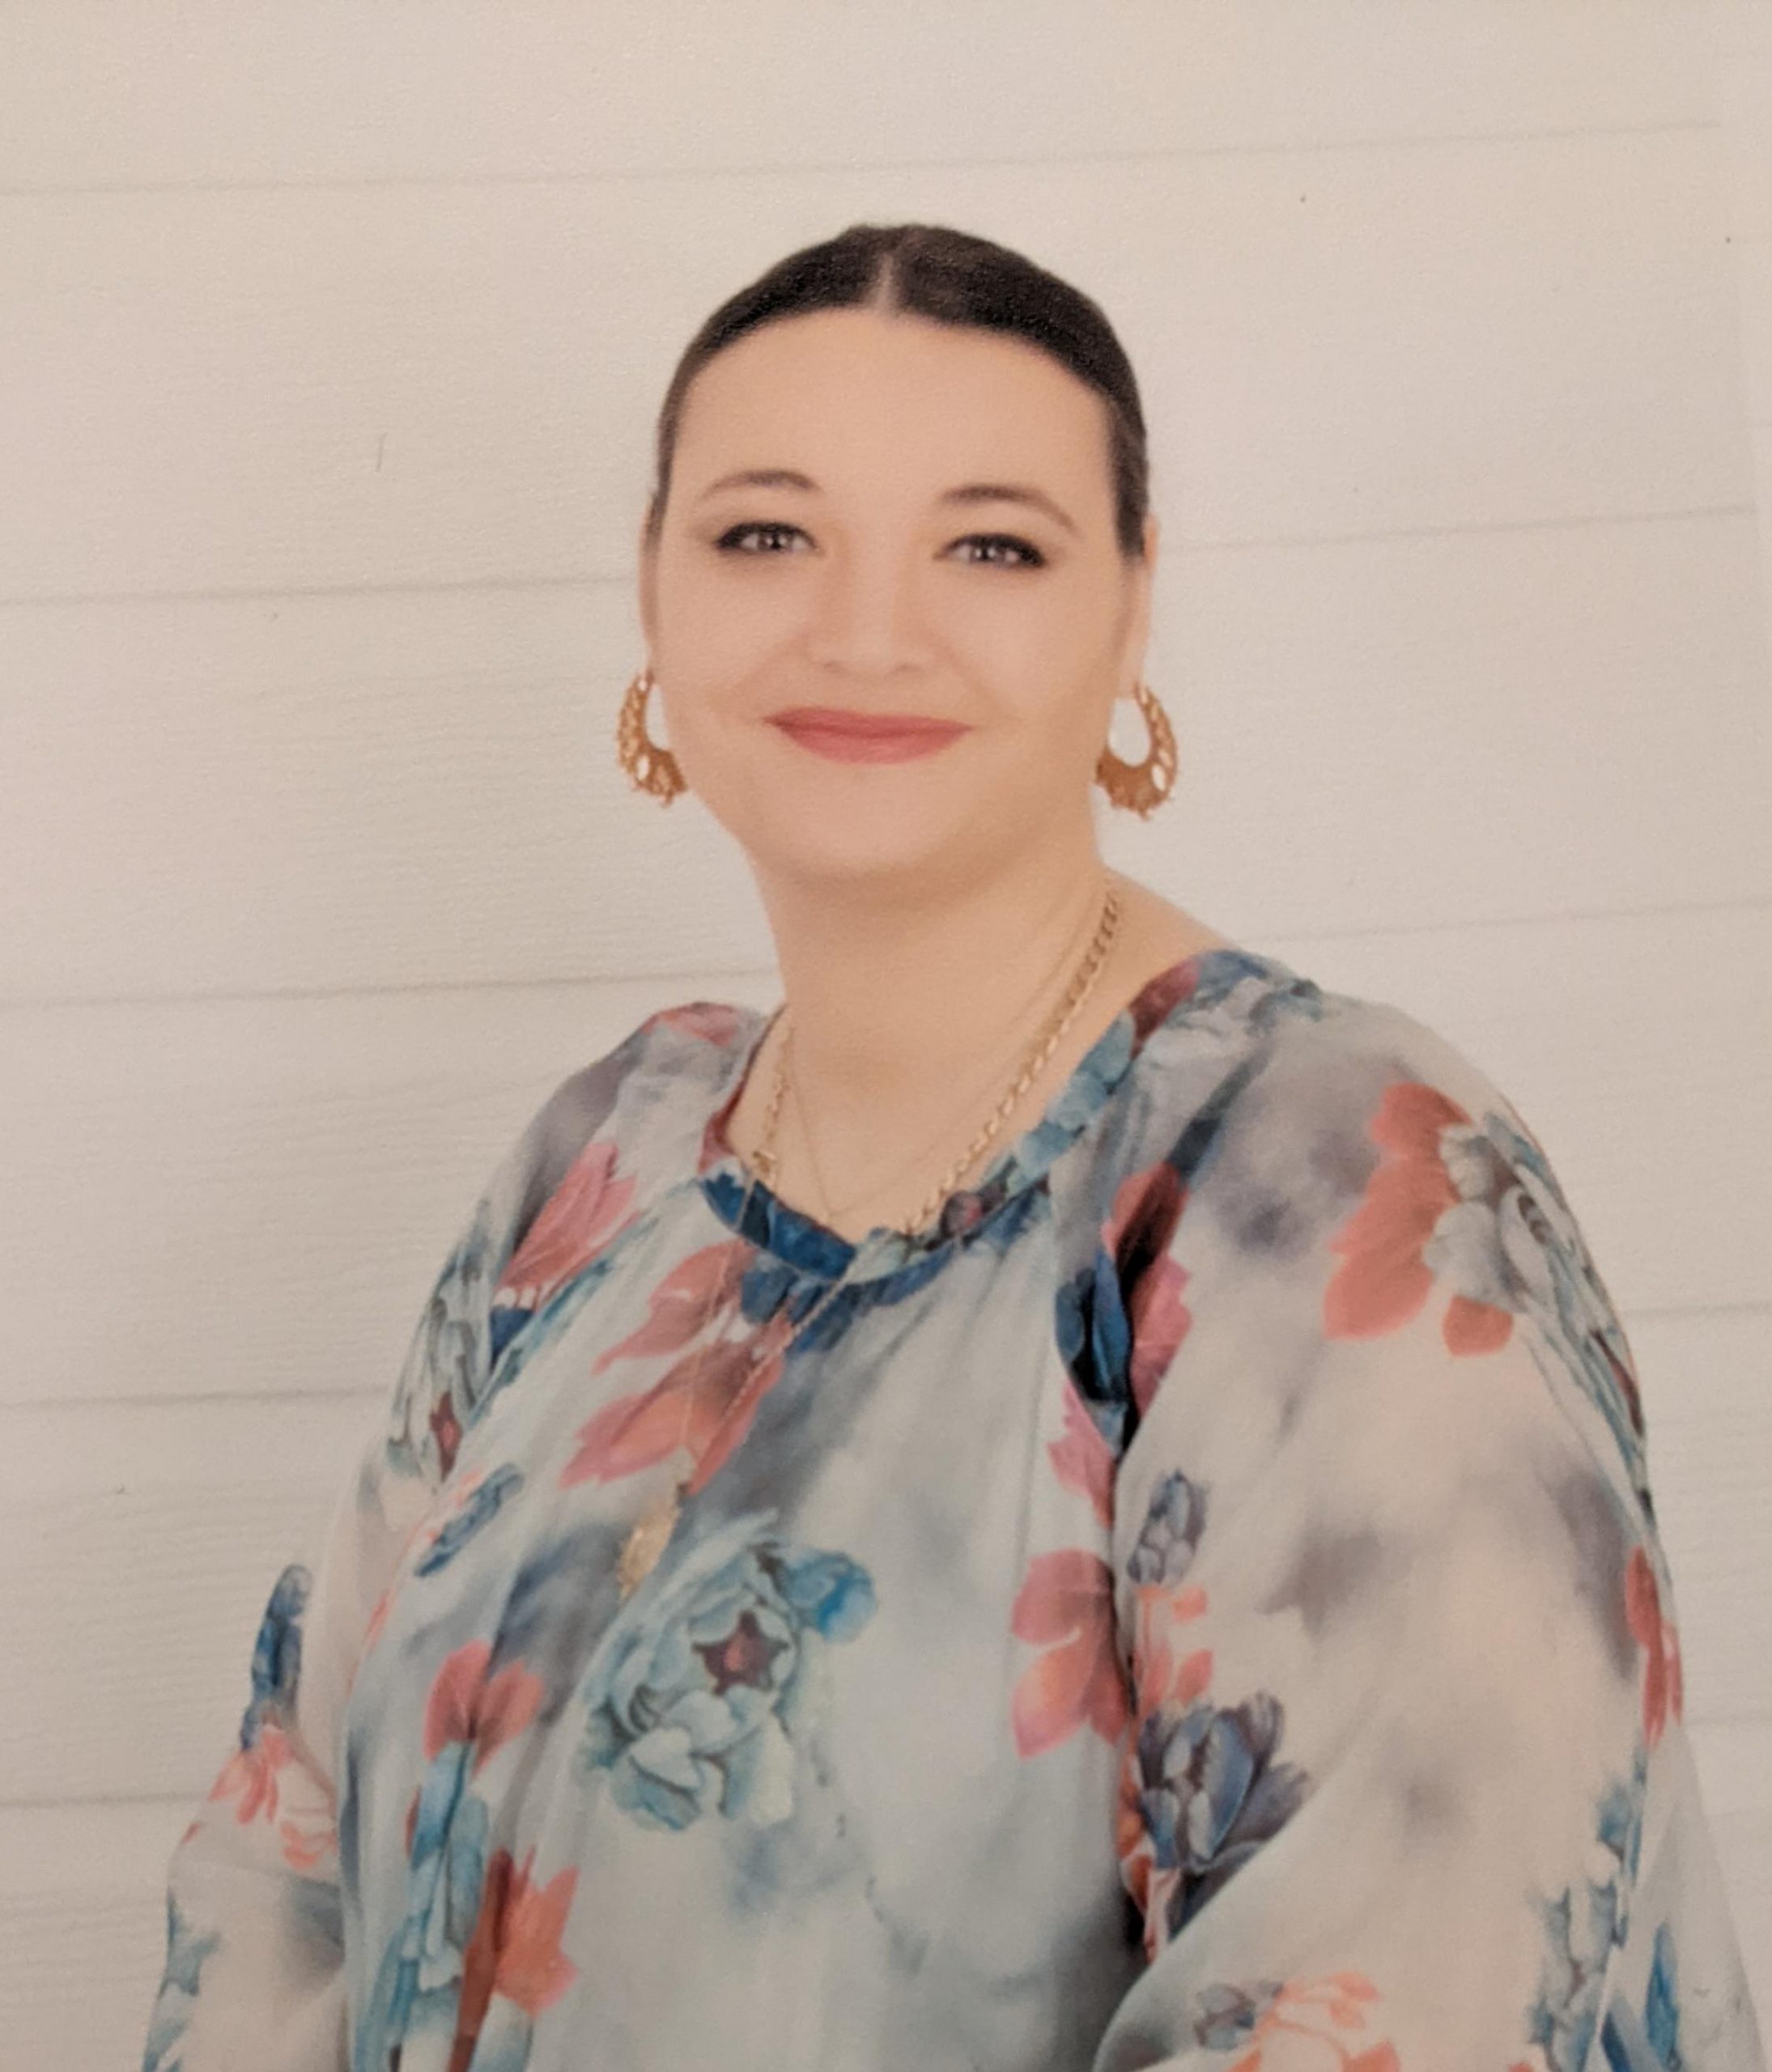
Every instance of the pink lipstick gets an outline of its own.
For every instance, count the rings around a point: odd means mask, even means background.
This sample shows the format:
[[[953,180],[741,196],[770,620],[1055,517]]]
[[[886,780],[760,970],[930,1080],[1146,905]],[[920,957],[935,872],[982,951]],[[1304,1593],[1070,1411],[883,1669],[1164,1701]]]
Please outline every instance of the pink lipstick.
[[[771,723],[800,745],[830,758],[852,762],[899,762],[933,753],[970,729],[962,724],[912,714],[869,714],[835,708],[796,707],[771,715]]]

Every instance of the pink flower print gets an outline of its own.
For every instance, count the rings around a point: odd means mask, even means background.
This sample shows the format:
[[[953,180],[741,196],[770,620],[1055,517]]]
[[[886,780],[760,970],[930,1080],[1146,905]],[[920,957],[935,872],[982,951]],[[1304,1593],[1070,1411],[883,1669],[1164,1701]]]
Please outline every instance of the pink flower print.
[[[1683,1713],[1683,1677],[1677,1634],[1674,1624],[1664,1616],[1654,1569],[1645,1548],[1639,1544],[1632,1549],[1625,1573],[1625,1611],[1630,1629],[1647,1656],[1642,1694],[1642,1730],[1647,1746],[1653,1749],[1663,1735],[1669,1713],[1677,1720]]]
[[[227,1761],[209,1795],[210,1801],[236,1800],[236,1818],[243,1825],[261,1815],[274,1822],[278,1813],[278,1774],[291,1760],[291,1751],[283,1729],[263,1722],[250,1745],[238,1750]]]
[[[293,1819],[280,1822],[278,1830],[284,1861],[291,1867],[304,1872],[313,1868],[336,1846],[336,1830],[329,1821],[318,1829],[304,1828]]]
[[[1034,1557],[1013,1609],[1010,1624],[1016,1636],[1046,1650],[1021,1677],[1013,1694],[1012,1717],[1018,1753],[1023,1759],[1044,1752],[1065,1741],[1086,1722],[1110,1743],[1117,1740],[1127,1721],[1127,1693],[1117,1652],[1111,1570],[1099,1556],[1081,1549],[1060,1549]]]
[[[235,1802],[235,1817],[242,1826],[261,1818],[276,1828],[284,1861],[297,1870],[310,1870],[336,1846],[336,1832],[329,1796],[300,1761],[284,1730],[266,1721],[261,1723],[251,1744],[236,1751],[225,1764],[208,1797],[211,1802]]]
[[[1181,1654],[1175,1645],[1177,1628],[1204,1615],[1208,1607],[1205,1590],[1194,1585],[1174,1590],[1159,1584],[1137,1586],[1135,1599],[1136,1641],[1133,1650],[1133,1710],[1141,1721],[1166,1704],[1183,1710],[1206,1692],[1211,1679],[1213,1658],[1211,1649],[1196,1649]]]
[[[781,1311],[743,1340],[712,1341],[686,1353],[652,1387],[609,1403],[580,1429],[577,1450],[559,1476],[562,1488],[587,1480],[610,1481],[651,1466],[685,1449],[695,1463],[688,1482],[691,1494],[703,1486],[745,1438],[762,1400],[784,1371],[784,1353],[795,1326]]]
[[[1434,1289],[1437,1275],[1426,1255],[1444,1218],[1466,1204],[1446,1161],[1445,1132],[1472,1131],[1471,1118],[1439,1089],[1418,1082],[1399,1081],[1385,1088],[1369,1134],[1384,1154],[1358,1206],[1329,1244],[1343,1258],[1324,1294],[1324,1327],[1329,1339],[1374,1337],[1399,1330],[1419,1314]],[[1442,1328],[1445,1344],[1454,1354],[1471,1355],[1497,1350],[1507,1342],[1514,1325],[1511,1310],[1476,1295],[1458,1290],[1448,1300]],[[1485,1204],[1477,1212],[1493,1222],[1493,1211]]]
[[[576,1891],[577,1868],[562,1870],[543,1887],[533,1882],[534,1849],[518,1869],[509,1850],[500,1848],[487,1864],[475,1926],[465,1954],[457,2027],[447,2072],[468,2072],[493,1995],[499,1994],[517,2005],[531,2020],[559,1999],[577,1975],[577,1968],[561,1953],[560,1942]]]
[[[736,1238],[702,1247],[678,1263],[649,1292],[646,1320],[625,1337],[604,1348],[593,1364],[592,1372],[600,1373],[617,1359],[645,1357],[681,1351],[708,1326],[725,1318],[736,1303],[745,1271],[756,1256],[756,1246]]]
[[[631,1177],[617,1178],[618,1148],[611,1141],[594,1138],[584,1146],[535,1218],[520,1246],[508,1262],[494,1296],[494,1304],[535,1310],[557,1289],[579,1272],[604,1247],[619,1226],[633,1199],[636,1183]]]
[[[578,1878],[576,1867],[561,1871],[543,1887],[531,1878],[536,1852],[532,1848],[522,1866],[512,1873],[505,1900],[504,1940],[495,1975],[495,1989],[521,2006],[532,2018],[559,2000],[576,1975],[576,1967],[561,1954],[559,1943]]]
[[[1112,1490],[1115,1465],[1113,1452],[1089,1415],[1073,1383],[1067,1378],[1064,1388],[1064,1436],[1048,1443],[1048,1455],[1059,1480],[1064,1487],[1088,1497],[1098,1520],[1106,1527],[1112,1525]]]
[[[487,1679],[491,1644],[482,1638],[465,1644],[447,1658],[435,1679],[426,1708],[423,1749],[427,1763],[453,1743],[470,1743],[474,1749],[473,1772],[477,1773],[496,1751],[524,1730],[538,1713],[544,1692],[541,1679],[513,1662]]]
[[[1227,2068],[1227,2072],[1260,2072],[1266,2044],[1277,2036],[1298,2036],[1323,2044],[1322,2072],[1400,2072],[1400,2060],[1393,2044],[1380,2040],[1367,2041],[1362,2032],[1381,1996],[1363,1973],[1347,1970],[1315,1979],[1290,1981],[1277,1989],[1269,1985],[1261,1991],[1264,2005],[1251,2032],[1255,2046]],[[1342,2042],[1332,2032],[1353,2032],[1354,2043]],[[1305,2061],[1288,2053],[1286,2065]]]

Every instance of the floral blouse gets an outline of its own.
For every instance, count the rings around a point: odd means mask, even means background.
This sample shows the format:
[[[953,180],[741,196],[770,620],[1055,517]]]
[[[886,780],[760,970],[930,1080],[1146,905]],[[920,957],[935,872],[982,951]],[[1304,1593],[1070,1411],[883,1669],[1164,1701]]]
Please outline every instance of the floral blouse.
[[[237,1743],[171,1860],[166,1964],[146,2044],[154,2072],[1759,2072],[1765,2061],[1685,1730],[1675,1606],[1647,1482],[1640,1383],[1623,1332],[1544,1149],[1500,1091],[1449,1044],[1396,1007],[1325,991],[1271,956],[1217,947],[1154,975],[1094,1044],[1039,1120],[914,1236],[881,1226],[856,1243],[755,1184],[724,1129],[768,1017],[705,1000],[663,1009],[557,1087],[497,1167],[437,1280],[391,1399],[316,1560],[277,1578],[257,1638]],[[624,1598],[615,1562],[633,1525],[680,1478],[691,1488],[659,1564]]]

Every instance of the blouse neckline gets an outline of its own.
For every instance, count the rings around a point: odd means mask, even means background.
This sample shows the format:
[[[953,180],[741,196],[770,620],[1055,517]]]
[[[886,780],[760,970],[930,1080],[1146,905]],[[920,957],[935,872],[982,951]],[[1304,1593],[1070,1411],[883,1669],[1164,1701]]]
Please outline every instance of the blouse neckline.
[[[1213,946],[1193,953],[1153,974],[1123,1006],[1050,1099],[1040,1118],[1000,1153],[977,1180],[950,1193],[932,1221],[912,1233],[880,1224],[854,1242],[776,1195],[727,1142],[725,1127],[771,1016],[766,1009],[733,1006],[735,1038],[723,1051],[713,1089],[713,1107],[703,1132],[703,1161],[697,1176],[708,1202],[723,1223],[797,1272],[855,1284],[921,1266],[1031,1187],[1100,1113],[1155,1031],[1178,1019],[1203,988],[1216,998],[1241,975],[1282,980],[1294,975],[1277,960],[1234,946]]]

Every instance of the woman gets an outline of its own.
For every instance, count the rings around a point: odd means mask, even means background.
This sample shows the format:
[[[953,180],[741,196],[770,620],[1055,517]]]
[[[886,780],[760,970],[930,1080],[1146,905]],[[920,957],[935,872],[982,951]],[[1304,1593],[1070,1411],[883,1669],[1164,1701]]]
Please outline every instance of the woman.
[[[1762,2057],[1685,1736],[1672,1600],[1647,1481],[1631,1355],[1551,1167],[1522,1119],[1476,1067],[1398,1009],[1329,992],[1102,865],[1089,788],[1148,813],[1175,767],[1163,710],[1141,681],[1156,537],[1134,377],[1096,305],[1010,251],[945,228],[862,227],[787,259],[714,314],[688,349],[665,400],[640,566],[648,669],[631,686],[617,737],[635,783],[661,800],[693,788],[744,847],[767,908],[787,997],[777,1015],[703,1000],[660,1011],[556,1089],[494,1174],[446,1265],[320,1566],[278,1580],[257,1643],[239,1745],[172,1862],[168,1957],[147,2064],[189,2072],[724,2072],[1237,2066],[1746,2071]],[[1103,745],[1121,695],[1150,723],[1141,765]],[[673,748],[645,730],[655,680]]]

